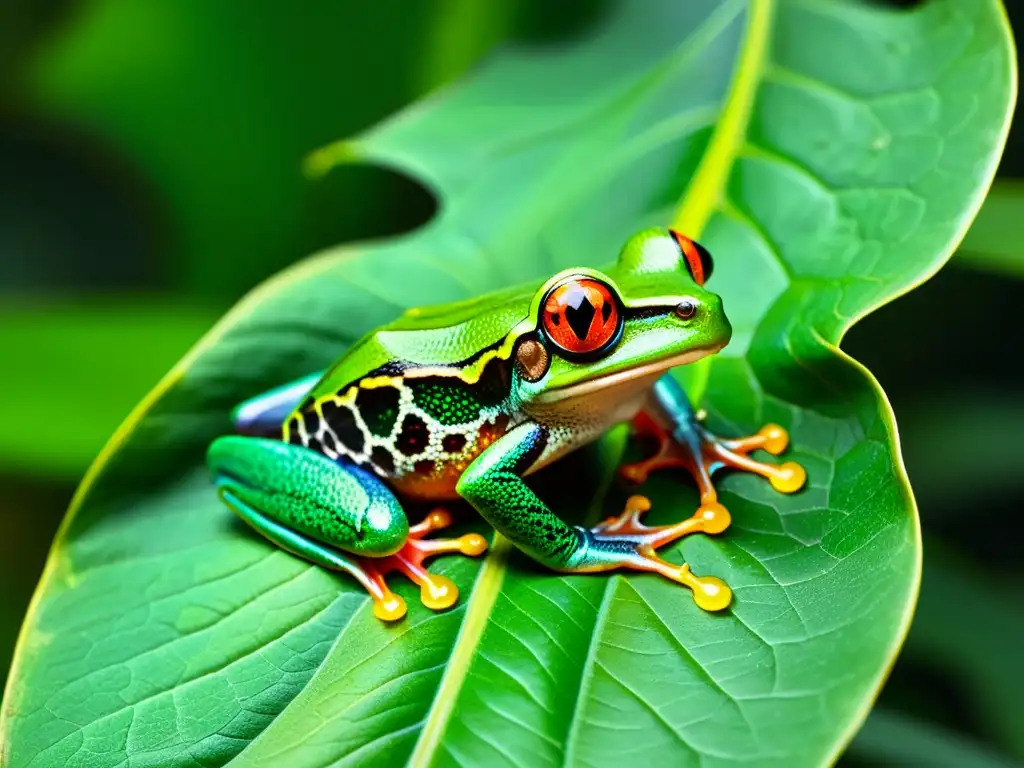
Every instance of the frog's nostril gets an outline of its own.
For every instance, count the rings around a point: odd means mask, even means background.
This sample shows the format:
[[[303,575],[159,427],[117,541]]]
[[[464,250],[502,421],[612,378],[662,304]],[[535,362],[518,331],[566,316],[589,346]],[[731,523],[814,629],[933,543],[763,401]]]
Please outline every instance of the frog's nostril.
[[[680,318],[684,320],[688,320],[693,318],[697,314],[698,308],[697,302],[691,299],[684,299],[675,306],[675,314]]]

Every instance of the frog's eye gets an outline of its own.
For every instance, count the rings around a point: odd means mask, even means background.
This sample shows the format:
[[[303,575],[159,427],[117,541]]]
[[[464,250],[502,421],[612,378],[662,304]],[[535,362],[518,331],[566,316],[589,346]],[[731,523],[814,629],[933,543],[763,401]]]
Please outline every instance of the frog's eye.
[[[670,233],[681,249],[684,261],[691,276],[698,285],[704,285],[711,275],[713,270],[713,261],[710,254],[703,246],[678,232],[670,229]]]
[[[544,299],[542,307],[542,323],[545,334],[561,351],[571,356],[588,356],[602,351],[614,344],[621,334],[622,322],[617,298],[609,286],[595,279],[581,276],[563,282],[552,289]]]

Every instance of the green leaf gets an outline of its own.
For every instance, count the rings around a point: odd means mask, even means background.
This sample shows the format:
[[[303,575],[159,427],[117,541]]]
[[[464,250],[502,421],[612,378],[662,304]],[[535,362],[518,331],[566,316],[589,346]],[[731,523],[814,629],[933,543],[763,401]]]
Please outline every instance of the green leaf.
[[[958,262],[965,266],[1001,273],[1016,277],[1024,277],[1024,183],[1017,180],[1001,180],[992,186],[981,209],[964,239],[958,254]]]
[[[443,198],[437,219],[408,237],[338,248],[285,272],[238,305],[136,410],[94,464],[65,521],[22,636],[5,700],[0,732],[10,765],[44,764],[239,765],[607,765],[639,763],[813,765],[833,760],[862,722],[908,626],[921,566],[918,526],[887,403],[870,374],[835,348],[849,323],[938,270],[972,219],[1002,149],[1015,84],[1010,37],[998,3],[934,0],[906,12],[834,0],[692,3],[646,1],[619,4],[592,34],[561,50],[506,50],[466,80],[356,139],[314,155],[309,168],[322,171],[338,160],[379,162],[415,175]],[[306,565],[247,532],[216,500],[201,460],[209,439],[228,430],[228,408],[248,395],[328,363],[357,337],[413,303],[450,301],[575,264],[608,262],[626,236],[643,225],[678,221],[719,256],[714,281],[735,327],[734,342],[706,368],[702,399],[712,425],[738,435],[773,420],[792,430],[792,455],[809,469],[808,489],[783,497],[752,476],[730,476],[721,486],[735,523],[723,537],[693,537],[667,555],[727,579],[737,599],[725,615],[704,615],[676,585],[646,575],[562,576],[540,571],[500,539],[482,561],[447,558],[436,567],[463,589],[459,607],[439,615],[421,608],[407,586],[410,615],[395,627],[377,622],[352,582]],[[599,487],[605,459],[538,477],[541,491],[567,516],[580,517],[591,504],[578,490]],[[690,516],[697,497],[673,475],[648,482],[655,523]],[[620,489],[603,500],[605,513],[619,508]]]
[[[135,403],[158,382],[167,369],[203,335],[217,315],[202,306],[160,298],[108,296],[99,299],[41,298],[6,302],[0,310],[0,353],[4,359],[3,396],[0,401],[0,462],[10,468],[77,479]]]

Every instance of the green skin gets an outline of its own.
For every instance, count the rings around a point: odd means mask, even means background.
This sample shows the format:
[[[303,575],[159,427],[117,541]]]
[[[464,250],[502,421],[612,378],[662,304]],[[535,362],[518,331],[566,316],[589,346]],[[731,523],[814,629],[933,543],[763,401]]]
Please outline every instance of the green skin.
[[[395,493],[422,500],[463,497],[497,530],[535,560],[559,571],[606,570],[637,558],[638,539],[567,525],[523,481],[524,476],[595,439],[613,425],[628,420],[656,398],[681,430],[693,428],[693,411],[666,370],[716,352],[728,343],[732,332],[719,297],[696,283],[677,241],[663,228],[640,232],[627,243],[615,264],[601,271],[579,268],[560,273],[542,284],[520,286],[454,304],[412,310],[363,338],[322,376],[309,377],[245,403],[234,412],[240,435],[217,438],[207,456],[222,499],[251,525],[281,547],[326,567],[351,571],[359,565],[343,554],[376,559],[400,551],[409,536],[409,523]],[[549,291],[570,276],[599,278],[617,294],[622,318],[621,335],[606,349],[582,359],[562,352],[542,330],[542,303]],[[531,369],[522,343],[539,339],[549,354],[546,370]],[[696,310],[690,318],[676,309],[686,301]]]

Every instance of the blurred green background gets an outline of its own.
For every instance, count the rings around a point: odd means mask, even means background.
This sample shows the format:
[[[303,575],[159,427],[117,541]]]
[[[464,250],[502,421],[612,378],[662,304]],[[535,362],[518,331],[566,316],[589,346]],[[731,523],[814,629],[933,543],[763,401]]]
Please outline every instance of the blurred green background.
[[[125,415],[218,317],[255,284],[312,251],[346,240],[404,231],[430,219],[435,203],[427,190],[387,170],[347,166],[315,183],[302,177],[301,160],[312,149],[360,130],[458,76],[503,40],[554,43],[578,33],[603,12],[604,2],[522,0],[308,1],[298,14],[268,0],[80,0],[7,0],[0,11],[0,683],[52,537],[82,473]],[[1024,463],[1013,449],[1024,429],[1024,323],[1024,184],[1024,145],[1015,127],[993,192],[955,259],[927,284],[870,316],[853,329],[842,346],[877,375],[895,407],[909,474],[919,503],[925,539],[925,575],[916,623],[876,710],[843,765],[1024,765],[1024,562],[1020,561]],[[1010,6],[1011,23],[1024,29],[1024,13]]]

